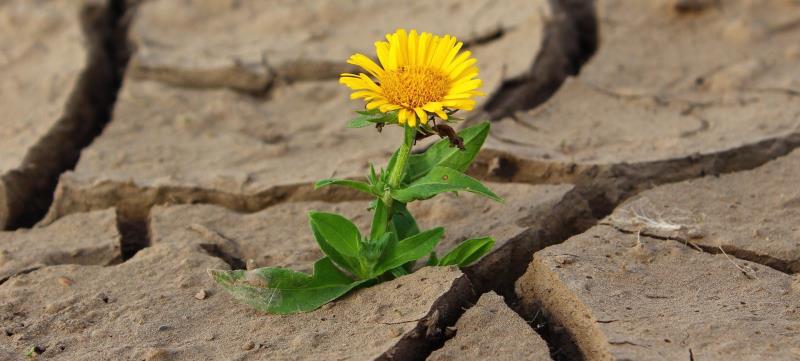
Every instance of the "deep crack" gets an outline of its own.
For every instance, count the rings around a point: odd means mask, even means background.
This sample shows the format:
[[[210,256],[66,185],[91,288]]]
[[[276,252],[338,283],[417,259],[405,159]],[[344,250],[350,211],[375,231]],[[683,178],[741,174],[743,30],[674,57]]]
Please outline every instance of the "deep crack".
[[[112,107],[122,80],[122,75],[129,56],[127,41],[127,22],[124,1],[111,1],[107,6],[89,2],[81,8],[80,21],[84,36],[88,44],[88,62],[82,71],[76,86],[68,100],[63,114],[57,123],[26,155],[21,168],[6,175],[2,181],[10,188],[4,191],[8,208],[4,228],[11,230],[31,226],[36,223],[44,216],[53,200],[53,193],[61,173],[75,167],[82,149],[90,144],[110,120]],[[0,201],[5,196],[0,193]]]

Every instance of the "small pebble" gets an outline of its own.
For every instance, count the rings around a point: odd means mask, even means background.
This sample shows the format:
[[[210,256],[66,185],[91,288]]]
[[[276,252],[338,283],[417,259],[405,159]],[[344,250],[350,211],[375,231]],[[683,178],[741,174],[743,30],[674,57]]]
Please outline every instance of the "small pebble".
[[[59,277],[58,279],[58,283],[62,285],[67,287],[72,285],[75,282],[70,279],[65,277]]]
[[[566,265],[574,263],[577,259],[578,258],[572,255],[556,255],[554,258],[556,262],[562,265]]]
[[[204,289],[200,289],[194,296],[196,299],[200,300],[204,300],[207,296],[207,294],[205,290]]]
[[[247,341],[242,347],[243,350],[246,351],[252,350],[255,346],[255,343],[252,341]]]
[[[401,330],[397,328],[391,328],[389,331],[389,336],[392,338],[397,337],[401,335]]]
[[[162,325],[158,327],[158,331],[165,331],[171,328],[167,325]]]

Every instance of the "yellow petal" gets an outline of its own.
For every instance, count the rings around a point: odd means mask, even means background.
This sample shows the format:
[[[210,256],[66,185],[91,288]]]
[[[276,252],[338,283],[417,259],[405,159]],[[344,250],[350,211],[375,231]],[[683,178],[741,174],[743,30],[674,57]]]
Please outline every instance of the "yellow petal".
[[[360,78],[367,87],[366,89],[372,90],[376,92],[381,93],[381,88],[377,86],[378,85],[373,82],[373,80],[369,78],[366,74],[360,73]]]
[[[409,64],[408,57],[408,38],[405,29],[398,29],[395,36],[398,38],[398,47],[399,45],[398,54],[398,68]]]
[[[431,33],[423,32],[420,37],[419,40],[417,54],[417,60],[416,65],[424,65],[426,61],[427,51],[429,43],[431,40]]]
[[[414,127],[416,126],[416,116],[414,112],[408,109],[404,109],[400,111],[406,113],[406,119],[408,123],[409,126]]]
[[[463,62],[453,69],[451,71],[449,74],[450,78],[454,80],[459,79],[460,75],[477,62],[477,60],[473,58],[471,58]]]
[[[482,85],[481,79],[475,79],[460,83],[450,88],[450,93],[460,93],[476,89]]]
[[[408,40],[408,61],[409,65],[413,65],[417,64],[418,39],[418,35],[416,30],[411,30]]]
[[[375,100],[367,104],[366,108],[368,109],[366,110],[372,110],[379,107],[380,106],[388,103],[388,101],[384,99],[378,99],[380,100]]]
[[[459,42],[453,46],[450,50],[442,65],[443,69],[448,67],[451,63],[460,50],[463,45],[463,42]]]
[[[354,99],[372,97],[376,97],[380,96],[380,95],[370,90],[360,90],[354,92],[350,94],[350,99]]]
[[[452,62],[442,69],[445,73],[451,73],[453,69],[454,69],[469,59],[472,54],[471,51],[465,51],[457,56]]]
[[[405,124],[407,119],[406,120],[407,116],[405,110],[406,109],[400,109],[398,113],[398,123],[401,124]]]
[[[445,35],[439,42],[437,47],[434,51],[433,58],[431,62],[431,67],[437,68],[441,68],[443,60],[445,59],[449,51],[452,46],[452,39],[449,35]]]
[[[362,54],[358,53],[350,57],[347,62],[354,65],[362,67],[376,77],[380,77],[383,73],[383,69],[380,68],[373,60]]]
[[[442,42],[444,42],[444,39],[440,37],[434,37],[433,40],[429,46],[426,63],[429,66],[433,66],[434,59],[436,58],[439,47]]]
[[[419,118],[421,123],[423,124],[427,124],[428,118],[427,114],[425,113],[423,109],[418,107],[419,108],[415,108],[414,111]]]
[[[399,54],[399,40],[397,34],[390,34],[386,36],[389,40],[389,62],[387,70],[396,70],[399,66],[398,62]]]
[[[389,103],[382,105],[379,108],[380,111],[384,113],[395,110],[400,109],[401,107],[397,105],[393,104],[387,104]]]
[[[384,69],[388,69],[389,65],[389,43],[381,41],[375,43],[376,51],[379,60],[383,68]]]

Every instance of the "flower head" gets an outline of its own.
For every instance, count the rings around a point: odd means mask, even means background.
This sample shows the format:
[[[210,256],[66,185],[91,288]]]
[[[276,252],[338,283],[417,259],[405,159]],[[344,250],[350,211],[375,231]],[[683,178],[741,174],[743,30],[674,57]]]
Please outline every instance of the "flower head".
[[[375,45],[380,66],[368,57],[358,53],[348,58],[348,63],[359,66],[370,74],[355,74],[347,73],[341,74],[340,82],[352,89],[351,99],[364,98],[368,110],[378,109],[383,113],[397,111],[398,123],[415,127],[419,123],[426,124],[430,113],[444,120],[449,119],[446,110],[472,110],[475,105],[474,97],[483,94],[477,90],[481,85],[475,60],[469,51],[459,52],[464,44],[448,34],[442,37],[423,32],[419,34],[413,29],[409,34],[403,29],[398,29],[395,33],[386,35],[387,41],[377,41]]]

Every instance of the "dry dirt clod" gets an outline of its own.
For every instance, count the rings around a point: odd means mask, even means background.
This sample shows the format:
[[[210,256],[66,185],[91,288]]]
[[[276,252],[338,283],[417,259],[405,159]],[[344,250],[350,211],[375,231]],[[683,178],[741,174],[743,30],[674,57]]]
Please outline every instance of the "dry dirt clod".
[[[777,329],[794,330],[800,327],[800,292],[787,292],[792,276],[761,266],[757,278],[745,277],[739,267],[758,266],[738,259],[735,266],[727,255],[707,253],[675,241],[622,232],[610,226],[599,225],[562,243],[537,252],[527,272],[517,283],[517,292],[527,313],[543,311],[553,333],[561,329],[574,340],[583,355],[590,360],[644,360],[683,359],[689,346],[697,359],[793,359],[791,348],[800,346],[800,339],[792,333],[777,333]],[[565,253],[577,255],[582,261],[563,268],[557,260],[557,256]],[[626,250],[638,245],[650,255],[646,260]],[[631,272],[617,272],[624,265]],[[591,280],[591,289],[583,287]],[[663,340],[684,340],[680,342],[667,342]]]
[[[106,265],[121,259],[121,236],[117,228],[117,218],[113,209],[66,216],[47,226],[10,232],[0,231],[0,280],[4,280],[17,274],[51,265],[66,264]],[[55,281],[64,286],[71,286],[73,279],[65,278]]]
[[[643,192],[620,206],[604,221],[623,231],[670,239],[715,253],[726,253],[734,257],[757,262],[787,273],[800,272],[800,246],[797,242],[798,236],[797,226],[800,222],[800,207],[794,205],[795,199],[800,199],[800,189],[797,185],[797,180],[800,176],[800,149],[752,170],[723,175],[718,177],[708,177],[662,186]]]
[[[199,300],[204,300],[207,296],[206,290],[204,289],[200,289],[193,297]]]
[[[0,285],[0,314],[13,315],[23,325],[12,337],[0,336],[0,348],[23,353],[23,347],[39,340],[58,340],[66,347],[57,357],[67,359],[103,359],[116,359],[121,351],[136,359],[175,360],[225,359],[243,352],[244,348],[264,352],[264,358],[310,360],[351,358],[374,359],[391,352],[403,360],[427,351],[428,341],[410,337],[419,329],[424,334],[426,328],[441,328],[454,321],[462,307],[474,298],[467,276],[454,267],[425,268],[411,275],[357,291],[328,306],[312,312],[292,315],[266,315],[255,311],[224,293],[200,302],[186,302],[186,292],[176,292],[178,283],[186,283],[194,290],[209,290],[217,287],[205,273],[206,269],[224,269],[229,266],[219,258],[210,255],[198,246],[179,242],[164,242],[145,248],[127,262],[107,267],[68,265],[49,267],[16,277],[24,282],[7,282]],[[81,326],[87,338],[76,337],[73,330],[62,327],[64,319]],[[101,293],[119,295],[99,310],[96,295]],[[82,280],[68,288],[57,284],[59,276]],[[436,322],[422,324],[422,318],[434,313],[439,315]],[[379,310],[401,310],[402,319]],[[68,308],[49,300],[68,300]],[[57,312],[49,313],[45,308],[49,302]],[[121,338],[125,340],[124,351],[119,350]],[[153,344],[158,344],[161,351],[153,351]],[[381,315],[377,320],[370,320],[374,314]]]
[[[247,341],[242,345],[242,349],[243,351],[247,351],[251,350],[255,348],[255,343],[252,341]]]
[[[60,284],[63,286],[68,287],[75,283],[74,282],[74,281],[68,278],[64,277],[59,277],[58,280],[59,284]]]
[[[800,110],[796,95],[800,78],[796,70],[800,63],[784,56],[785,48],[796,45],[800,27],[796,26],[800,3],[788,1],[769,1],[756,3],[749,1],[712,2],[720,6],[708,6],[690,16],[675,16],[672,10],[675,0],[633,1],[595,0],[601,46],[576,77],[568,79],[547,102],[536,108],[496,121],[475,169],[486,178],[528,182],[592,182],[605,188],[588,197],[601,205],[618,203],[620,199],[646,187],[708,175],[747,169],[763,164],[800,146],[800,135],[796,115]],[[498,156],[512,163],[502,176],[496,174]],[[690,1],[694,8],[709,1]],[[688,58],[679,54],[700,54]]]
[[[465,360],[501,360],[505,361],[524,360],[551,361],[547,344],[534,331],[528,324],[505,304],[504,299],[493,292],[483,294],[475,305],[467,310],[458,321],[455,327],[457,331],[452,339],[448,340],[442,348],[433,352],[426,360],[430,361]]]

